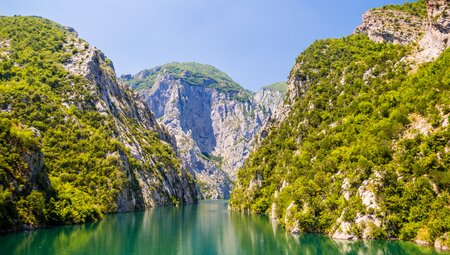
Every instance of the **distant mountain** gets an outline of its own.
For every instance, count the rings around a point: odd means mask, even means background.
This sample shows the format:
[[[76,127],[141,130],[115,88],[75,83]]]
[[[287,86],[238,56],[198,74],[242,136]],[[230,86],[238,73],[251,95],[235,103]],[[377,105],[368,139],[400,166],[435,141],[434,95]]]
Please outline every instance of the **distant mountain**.
[[[263,89],[267,89],[272,91],[276,91],[280,92],[284,94],[287,92],[288,86],[287,82],[277,82],[263,87]]]
[[[199,181],[204,197],[209,198],[228,198],[231,186],[236,174],[237,169],[241,166],[248,155],[255,135],[265,120],[271,116],[272,112],[282,101],[284,94],[267,90],[263,90],[255,94],[243,88],[224,73],[213,66],[195,63],[172,63],[142,71],[133,76],[127,75],[121,77],[130,87],[143,96],[150,110],[154,112],[159,123],[175,135],[178,153],[183,160],[185,166]]]
[[[228,75],[211,65],[201,64],[192,62],[182,63],[173,62],[160,66],[144,70],[133,76],[129,75],[122,76],[121,78],[128,81],[127,82],[132,89],[137,91],[150,89],[157,80],[159,76],[163,75],[170,76],[177,79],[183,80],[193,86],[203,86],[207,88],[214,88],[221,91],[247,92],[240,85],[231,79]]]
[[[153,115],[144,104],[136,100],[128,88],[118,84],[112,63],[104,54],[78,37],[75,31],[45,19],[34,17],[0,17],[0,232],[33,228],[39,226],[89,222],[101,219],[105,213],[140,210],[157,205],[172,205],[195,202],[198,197],[197,186],[192,177],[182,166],[173,149],[173,138],[158,125]]]

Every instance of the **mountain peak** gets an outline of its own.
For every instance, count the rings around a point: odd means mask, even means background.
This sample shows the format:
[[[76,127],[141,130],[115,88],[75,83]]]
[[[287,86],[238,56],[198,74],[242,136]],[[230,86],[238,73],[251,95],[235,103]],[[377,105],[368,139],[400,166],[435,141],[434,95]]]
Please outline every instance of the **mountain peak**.
[[[361,25],[356,28],[354,33],[361,34],[366,34],[372,41],[379,42],[387,42],[405,45],[417,41],[424,32],[426,26],[427,8],[425,0],[420,0],[420,1],[408,3],[401,5],[389,5],[379,8],[372,9],[366,12],[362,17],[363,21]]]
[[[408,45],[416,43],[418,47],[414,47],[414,52],[409,59],[418,64],[431,61],[437,58],[444,50],[450,46],[450,10],[448,0],[418,0],[420,1],[406,3],[402,5],[390,5],[380,8],[370,10],[363,15],[363,21],[361,25],[356,28],[354,33],[367,35],[372,41],[381,43],[382,42],[404,45]]]
[[[216,88],[225,91],[245,91],[245,89],[225,73],[211,65],[203,64],[192,62],[174,62],[144,70],[132,76],[126,74],[120,77],[133,89],[138,91],[143,90],[150,89],[159,79],[166,78],[178,80],[193,86],[203,86],[209,88]]]
[[[275,92],[279,92],[283,94],[285,94],[287,92],[288,86],[287,82],[283,81],[284,82],[276,82],[263,87],[262,89],[265,90],[270,90]]]

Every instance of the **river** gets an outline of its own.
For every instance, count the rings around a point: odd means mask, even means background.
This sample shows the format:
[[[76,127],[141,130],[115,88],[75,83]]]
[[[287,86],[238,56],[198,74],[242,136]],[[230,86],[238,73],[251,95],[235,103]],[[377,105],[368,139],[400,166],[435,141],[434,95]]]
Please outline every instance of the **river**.
[[[105,219],[97,223],[49,228],[11,234],[0,236],[0,254],[31,254],[35,255],[62,254],[84,254],[118,254],[122,255],[155,254],[209,254],[309,254],[450,254],[438,252],[430,248],[421,247],[409,242],[393,241],[360,241],[352,242],[332,240],[325,236],[316,234],[309,234],[294,236],[284,231],[282,227],[272,222],[265,216],[231,212],[227,210],[227,201],[222,200],[202,201],[198,204],[176,207],[165,207],[150,209],[144,212],[107,215]]]

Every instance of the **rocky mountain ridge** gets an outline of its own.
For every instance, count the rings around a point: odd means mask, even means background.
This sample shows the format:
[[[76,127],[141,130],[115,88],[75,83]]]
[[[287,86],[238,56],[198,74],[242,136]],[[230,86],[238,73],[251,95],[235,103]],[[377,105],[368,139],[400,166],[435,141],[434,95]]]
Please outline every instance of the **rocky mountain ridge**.
[[[235,178],[237,169],[241,167],[251,148],[254,137],[265,120],[272,114],[283,99],[284,93],[272,88],[263,89],[254,94],[244,89],[225,74],[211,66],[194,63],[173,63],[142,71],[133,76],[122,76],[122,79],[143,96],[152,111],[161,125],[166,127],[170,133],[175,135],[177,150],[182,159],[186,168],[197,177],[202,188],[205,198],[228,198],[232,183]],[[282,88],[283,84],[278,86]]]
[[[139,132],[146,131],[156,132],[158,138],[167,143],[170,147],[174,148],[175,144],[173,137],[163,128],[158,125],[153,114],[144,103],[140,102],[136,96],[124,86],[118,83],[112,62],[106,59],[105,55],[100,51],[91,46],[77,42],[77,38],[72,38],[68,40],[68,45],[73,44],[79,52],[73,55],[70,60],[64,63],[64,68],[74,75],[80,75],[89,80],[92,87],[88,88],[91,95],[99,101],[90,102],[95,105],[96,110],[103,115],[112,115],[116,126],[117,137],[130,151],[133,158],[140,161],[144,164],[156,164],[155,160],[148,156],[144,150],[145,141],[139,141],[138,135],[131,133],[129,120],[133,120],[139,127]],[[128,175],[135,175],[142,193],[144,201],[143,205],[136,204],[136,199],[134,194],[120,193],[118,203],[118,211],[131,211],[136,210],[133,208],[151,207],[173,203],[171,196],[177,198],[181,198],[181,203],[194,203],[197,199],[196,189],[193,183],[190,183],[182,169],[168,169],[169,171],[162,171],[164,178],[163,182],[142,170],[135,173],[128,169]],[[158,194],[162,191],[167,192],[167,195]]]
[[[118,83],[112,63],[102,53],[78,37],[75,31],[39,17],[0,17],[0,36],[1,45],[0,96],[1,144],[0,169],[0,232],[50,225],[81,223],[101,219],[105,213],[141,210],[158,205],[172,205],[195,202],[199,197],[197,185],[191,175],[184,169],[173,151],[173,138],[157,124],[154,116],[144,104],[138,101],[130,90]]]
[[[286,103],[280,108],[278,117],[262,129],[265,136],[239,172],[236,186],[232,193],[230,207],[236,210],[268,214],[292,233],[311,232],[328,233],[332,238],[349,240],[358,239],[399,238],[447,250],[450,246],[449,232],[450,208],[448,177],[448,111],[448,90],[446,78],[449,70],[448,35],[449,1],[433,0],[421,1],[371,10],[363,15],[363,22],[351,36],[340,39],[321,40],[313,44],[298,57],[289,77]],[[432,157],[436,159],[433,164],[427,164]]]
[[[362,24],[355,29],[355,33],[363,34],[367,34],[370,39],[376,42],[381,42],[408,45],[412,43],[418,43],[408,60],[416,65],[434,60],[450,45],[449,40],[450,23],[448,1],[444,0],[421,0],[416,3],[407,3],[403,9],[396,8],[396,6],[387,6],[380,9],[373,9],[364,14]]]

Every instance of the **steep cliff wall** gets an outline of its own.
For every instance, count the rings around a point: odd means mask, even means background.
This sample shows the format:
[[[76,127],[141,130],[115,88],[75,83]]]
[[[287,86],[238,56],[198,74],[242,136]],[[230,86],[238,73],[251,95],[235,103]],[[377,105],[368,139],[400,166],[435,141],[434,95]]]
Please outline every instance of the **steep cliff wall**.
[[[1,131],[5,134],[0,143],[6,148],[0,156],[0,188],[2,192],[0,222],[0,232],[44,225],[79,223],[101,219],[104,213],[139,210],[153,206],[195,202],[198,196],[196,183],[190,174],[184,169],[173,151],[173,139],[157,123],[153,115],[143,103],[136,101],[131,91],[117,82],[112,63],[98,50],[79,38],[74,30],[38,17],[0,17],[1,60],[0,75],[0,117],[4,126]],[[36,139],[26,130],[34,130]],[[18,129],[26,131],[11,132]]]
[[[241,170],[230,200],[230,207],[236,210],[265,213],[286,227],[291,233],[322,232],[338,239],[366,239],[399,238],[444,249],[450,247],[449,239],[450,201],[448,152],[449,128],[448,124],[449,94],[448,80],[450,60],[448,46],[448,1],[433,0],[371,10],[363,16],[363,24],[356,29],[354,34],[346,38],[321,40],[314,43],[298,57],[290,75],[287,97],[278,117],[266,130],[265,138],[250,156]]]
[[[143,71],[133,76],[125,76],[121,78],[140,94],[142,95],[160,123],[168,129],[170,133],[175,135],[177,146],[177,150],[183,160],[185,167],[190,170],[198,179],[202,188],[204,197],[215,198],[227,198],[238,168],[240,168],[247,157],[255,136],[262,124],[273,112],[284,96],[282,92],[271,89],[264,89],[255,94],[245,90],[228,76],[212,66],[190,63],[173,63]]]
[[[112,63],[106,59],[103,53],[74,37],[70,37],[66,45],[74,45],[78,52],[72,55],[70,60],[64,63],[64,68],[74,75],[80,75],[90,81],[87,89],[94,100],[89,102],[100,114],[113,117],[118,139],[129,149],[133,158],[151,166],[157,164],[160,159],[154,158],[145,151],[144,146],[154,146],[146,140],[146,131],[156,133],[156,137],[172,147],[176,144],[172,136],[158,125],[152,113],[146,105],[142,102],[127,88],[116,81],[116,77]],[[169,204],[181,198],[182,202],[191,203],[197,199],[194,183],[189,183],[184,173],[175,165],[168,169],[161,168],[164,180],[157,179],[161,177],[148,173],[143,169],[133,172],[128,162],[123,162],[122,166],[130,176],[136,179],[137,183],[128,183],[140,187],[143,203],[136,200],[136,194],[129,192],[125,189],[118,197],[118,211],[125,211],[134,210],[135,207],[140,208]],[[126,161],[126,157],[119,155]],[[167,193],[163,196],[160,192]],[[134,123],[138,127],[133,127]]]
[[[407,3],[401,6],[391,5],[378,9],[371,10],[364,14],[362,24],[355,29],[355,33],[366,34],[372,41],[407,45],[413,46],[414,50],[410,55],[407,60],[412,62],[416,65],[434,60],[449,46],[450,16],[449,3],[445,0],[421,0],[414,3]],[[415,42],[418,45],[410,45]]]

